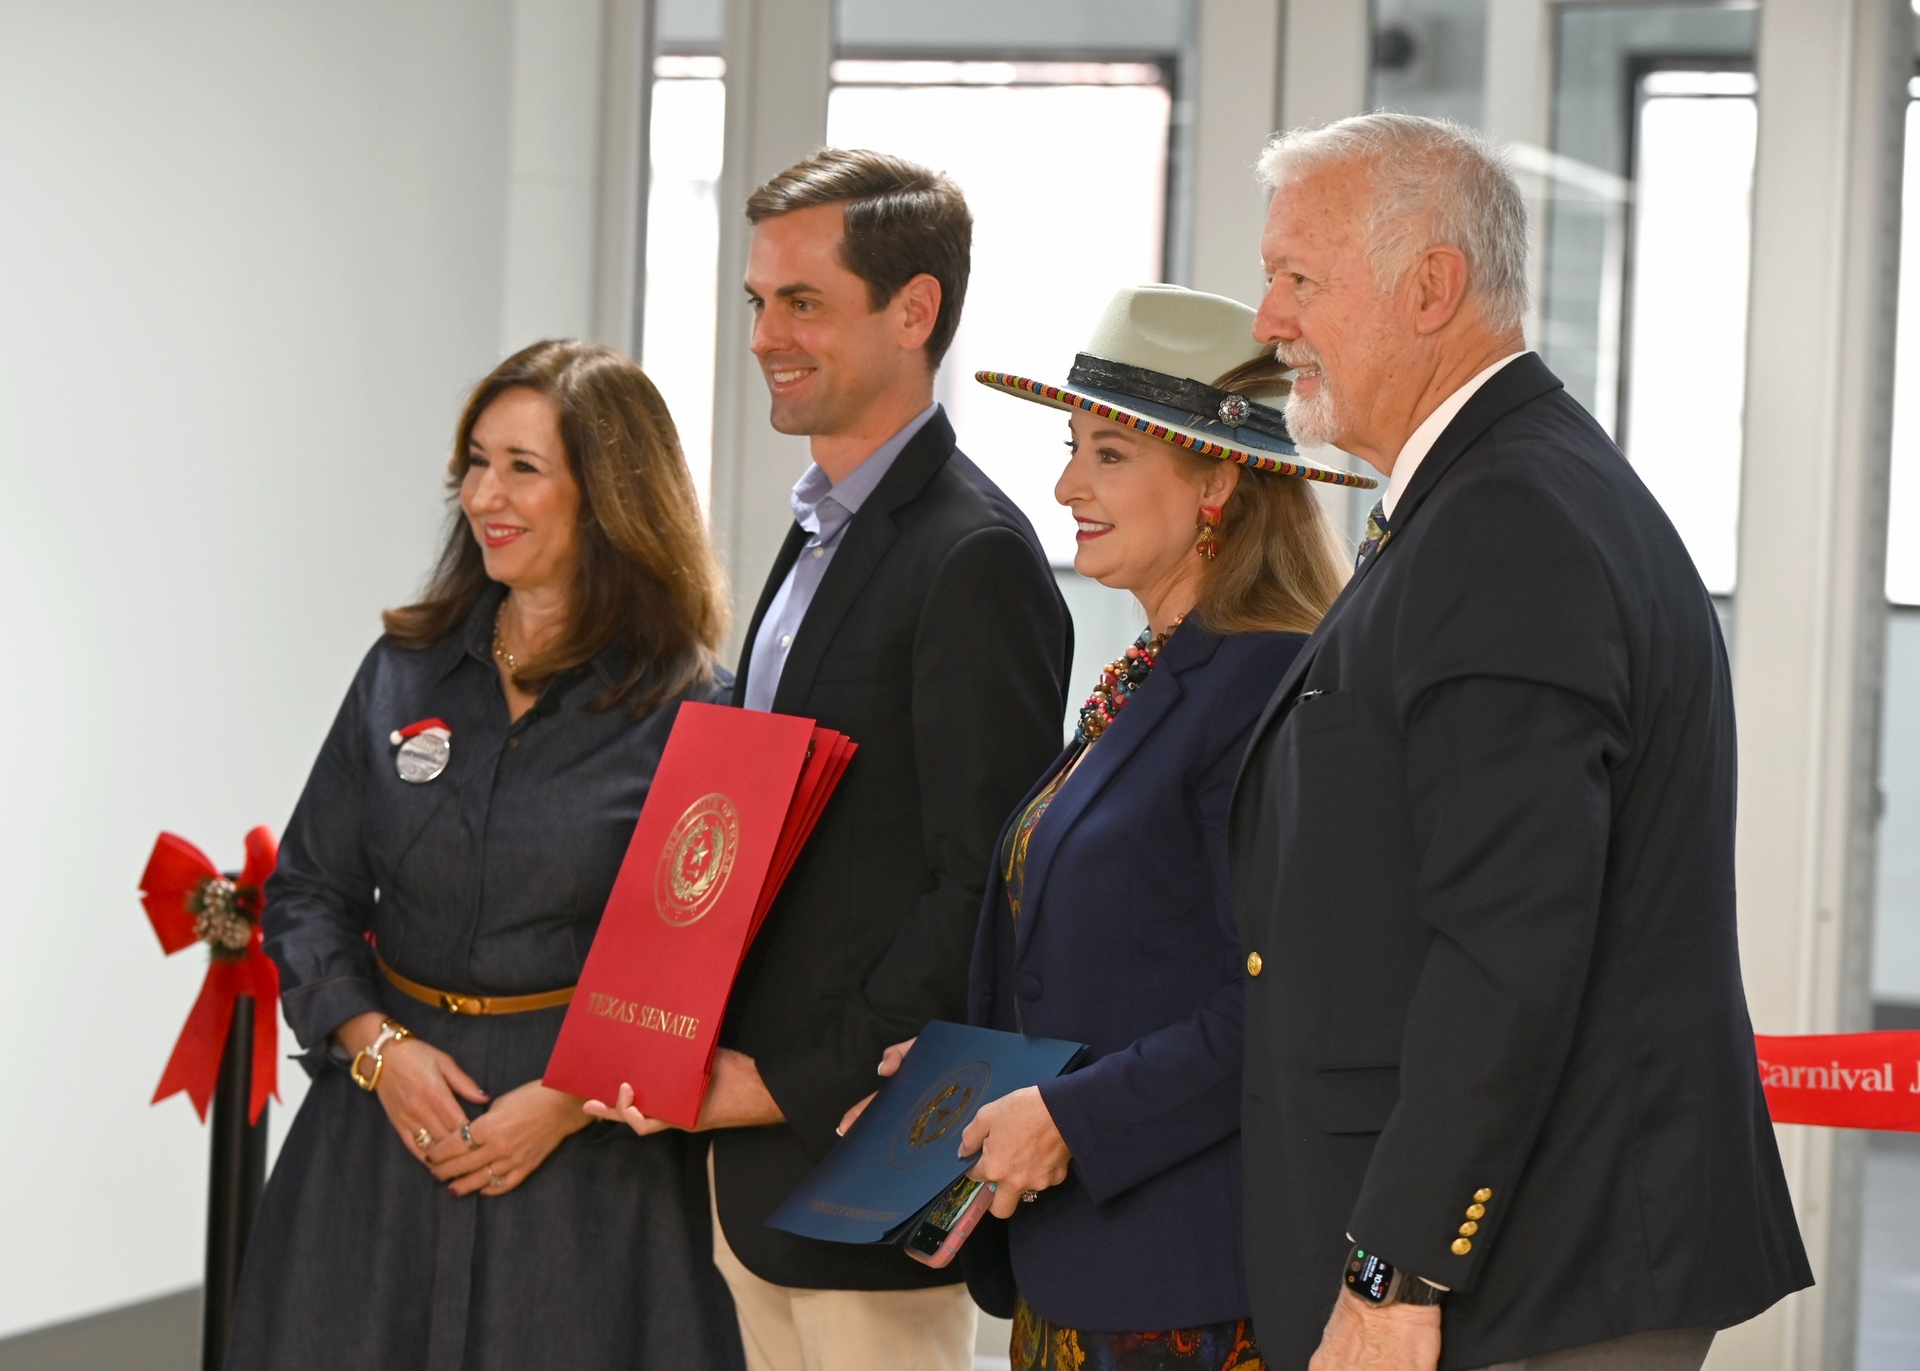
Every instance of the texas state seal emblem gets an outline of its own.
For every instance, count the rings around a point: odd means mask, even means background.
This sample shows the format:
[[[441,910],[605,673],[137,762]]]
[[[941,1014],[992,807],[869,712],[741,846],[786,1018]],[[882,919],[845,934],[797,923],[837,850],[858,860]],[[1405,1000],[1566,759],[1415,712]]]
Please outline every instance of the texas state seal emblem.
[[[952,1068],[927,1088],[897,1127],[888,1147],[888,1164],[897,1170],[910,1170],[928,1155],[927,1148],[949,1135],[956,1141],[984,1101],[992,1075],[991,1065],[983,1060],[974,1060]]]
[[[694,801],[677,820],[661,850],[654,885],[656,908],[661,918],[670,925],[683,926],[696,922],[712,909],[723,893],[736,860],[739,842],[739,820],[736,808],[726,795],[712,792]]]

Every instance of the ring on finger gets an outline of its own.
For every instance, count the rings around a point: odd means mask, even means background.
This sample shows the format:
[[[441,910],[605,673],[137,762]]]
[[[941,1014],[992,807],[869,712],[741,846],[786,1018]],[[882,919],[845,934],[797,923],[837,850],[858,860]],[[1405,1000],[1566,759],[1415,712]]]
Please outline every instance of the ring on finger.
[[[424,1151],[431,1147],[434,1140],[428,1129],[424,1127],[416,1128],[413,1138],[417,1146]]]
[[[493,1166],[489,1164],[487,1170],[490,1178],[488,1184],[491,1186],[496,1186],[504,1183],[503,1178],[495,1172]]]
[[[460,1135],[469,1150],[477,1150],[482,1144],[474,1139],[471,1132],[470,1124],[463,1124],[460,1129]]]
[[[1030,1204],[1036,1202],[1040,1193],[1036,1190],[1024,1190],[1020,1195],[1021,1202]]]

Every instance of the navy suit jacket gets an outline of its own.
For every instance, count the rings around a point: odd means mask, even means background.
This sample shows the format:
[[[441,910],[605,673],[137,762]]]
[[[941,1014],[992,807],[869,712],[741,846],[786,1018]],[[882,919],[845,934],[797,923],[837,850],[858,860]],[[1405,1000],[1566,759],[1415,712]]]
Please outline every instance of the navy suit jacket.
[[[1741,978],[1734,876],[1736,746],[1730,673],[1714,607],[1675,528],[1623,456],[1534,353],[1492,375],[1440,435],[1395,506],[1389,537],[1355,574],[1276,693],[1251,746],[1232,817],[1234,897],[1246,944],[1265,964],[1246,992],[1244,1120],[1251,1290],[1261,1350],[1273,1367],[1305,1367],[1340,1291],[1349,1234],[1396,1266],[1447,1285],[1440,1371],[1488,1367],[1652,1330],[1731,1327],[1812,1282],[1760,1084]]]
[[[1073,1157],[1069,1179],[968,1245],[968,1277],[989,1306],[1006,1306],[1004,1268],[995,1274],[996,1254],[1010,1251],[1012,1283],[1039,1314],[1064,1327],[1113,1331],[1159,1330],[1236,1319],[1250,1312],[1242,1259],[1239,1133],[1243,964],[1229,893],[1226,825],[1233,783],[1253,725],[1305,637],[1278,633],[1215,635],[1195,615],[1172,635],[1156,668],[1053,801],[1030,839],[1022,917],[1016,927],[997,868],[985,899],[973,957],[969,1011],[975,1024],[1086,1043],[1085,1066],[1041,1089]],[[1039,783],[1071,759],[1069,749]]]

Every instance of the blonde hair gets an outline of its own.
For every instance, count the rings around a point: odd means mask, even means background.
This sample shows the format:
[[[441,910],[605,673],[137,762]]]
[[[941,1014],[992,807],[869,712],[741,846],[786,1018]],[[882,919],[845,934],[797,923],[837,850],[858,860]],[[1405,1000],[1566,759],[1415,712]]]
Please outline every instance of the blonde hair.
[[[1343,542],[1307,480],[1243,466],[1235,488],[1222,507],[1222,520],[1216,534],[1220,552],[1203,569],[1196,609],[1209,628],[1220,634],[1269,631],[1310,633],[1325,615],[1350,574]],[[1269,353],[1233,369],[1213,382],[1217,388],[1252,397],[1285,394],[1284,366]],[[1211,471],[1217,461],[1176,449],[1184,461]]]

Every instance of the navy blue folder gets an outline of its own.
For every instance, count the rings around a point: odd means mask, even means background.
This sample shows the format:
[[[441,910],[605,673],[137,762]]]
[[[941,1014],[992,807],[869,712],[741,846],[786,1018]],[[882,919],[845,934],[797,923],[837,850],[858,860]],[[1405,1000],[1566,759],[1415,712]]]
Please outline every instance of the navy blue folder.
[[[874,1245],[897,1239],[908,1224],[970,1167],[976,1158],[959,1156],[959,1139],[982,1106],[1015,1091],[1059,1076],[1083,1050],[1083,1045],[937,1021],[926,1025],[897,1073],[883,1083],[875,1099],[831,1152],[767,1220],[768,1225],[809,1238]]]

